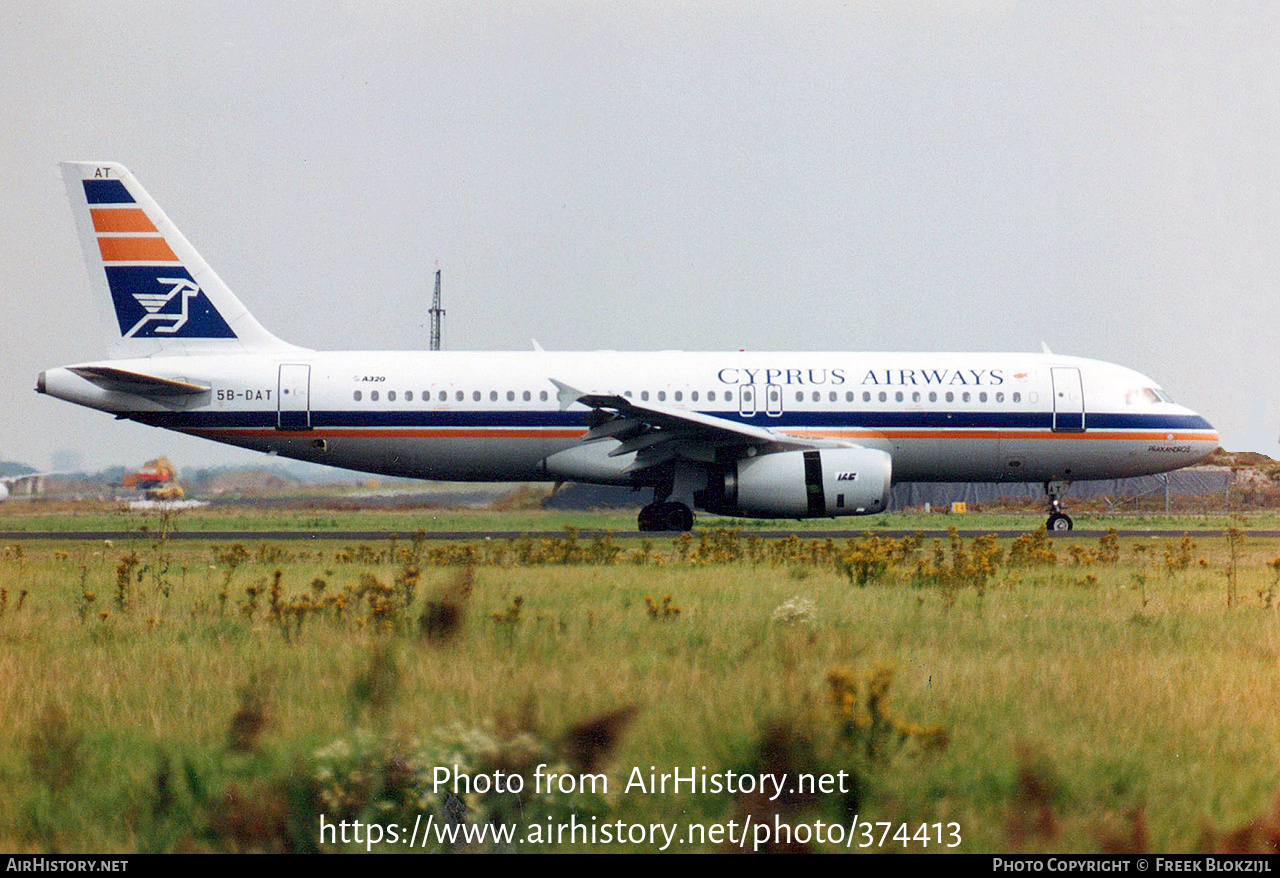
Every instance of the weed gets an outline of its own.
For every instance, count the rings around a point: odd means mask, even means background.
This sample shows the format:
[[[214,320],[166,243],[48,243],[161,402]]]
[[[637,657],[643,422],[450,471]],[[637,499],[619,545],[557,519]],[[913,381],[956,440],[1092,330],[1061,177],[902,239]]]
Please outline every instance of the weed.
[[[79,775],[82,763],[81,746],[81,735],[73,730],[65,711],[53,702],[48,702],[45,707],[27,741],[28,761],[33,776],[53,793],[59,793],[72,785]]]
[[[651,596],[646,595],[644,599],[649,618],[653,621],[671,621],[677,619],[682,609],[674,604],[672,595],[668,594],[663,596],[661,603],[655,602]]]

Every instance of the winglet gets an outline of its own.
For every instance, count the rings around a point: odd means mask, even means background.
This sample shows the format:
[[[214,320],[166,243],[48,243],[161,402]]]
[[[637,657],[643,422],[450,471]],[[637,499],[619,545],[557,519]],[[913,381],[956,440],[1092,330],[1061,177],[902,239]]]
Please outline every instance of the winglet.
[[[535,352],[541,353],[545,353],[543,348],[535,338],[531,338],[532,346]]]
[[[1041,340],[1041,349],[1043,354],[1052,355],[1052,353],[1046,341]]]
[[[557,397],[561,410],[566,410],[573,404],[585,395],[583,392],[553,378],[548,379],[557,387],[558,391]]]

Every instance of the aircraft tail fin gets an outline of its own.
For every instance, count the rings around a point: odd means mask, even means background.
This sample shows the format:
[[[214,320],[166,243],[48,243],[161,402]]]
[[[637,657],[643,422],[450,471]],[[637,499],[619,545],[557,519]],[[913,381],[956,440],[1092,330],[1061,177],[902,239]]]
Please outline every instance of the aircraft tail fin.
[[[113,329],[112,357],[261,351],[295,349],[265,330],[209,266],[125,167],[113,162],[63,162],[61,166],[94,293],[102,301],[110,303]]]

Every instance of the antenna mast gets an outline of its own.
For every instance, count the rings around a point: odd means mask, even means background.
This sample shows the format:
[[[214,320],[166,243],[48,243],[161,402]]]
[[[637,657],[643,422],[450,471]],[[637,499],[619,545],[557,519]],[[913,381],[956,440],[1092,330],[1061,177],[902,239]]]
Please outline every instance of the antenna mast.
[[[433,305],[429,312],[431,317],[430,350],[438,352],[441,348],[441,333],[443,317],[446,311],[441,307],[441,271],[437,269],[435,275],[435,283]]]

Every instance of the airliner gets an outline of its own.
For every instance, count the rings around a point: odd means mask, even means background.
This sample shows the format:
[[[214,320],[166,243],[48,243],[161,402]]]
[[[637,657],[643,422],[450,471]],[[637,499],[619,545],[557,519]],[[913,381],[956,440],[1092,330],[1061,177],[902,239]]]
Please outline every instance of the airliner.
[[[1073,481],[1162,473],[1202,461],[1218,447],[1218,433],[1202,416],[1174,402],[1155,381],[1120,365],[1050,353],[634,352],[528,352],[316,351],[286,343],[265,330],[195,250],[125,167],[113,162],[67,162],[61,166],[95,297],[109,305],[110,358],[46,370],[38,376],[37,392],[145,424],[272,454],[378,474],[442,480],[586,482],[653,490],[653,500],[638,513],[640,531],[689,531],[699,510],[718,515],[800,519],[884,512],[894,481],[1008,481],[1044,483],[1051,531],[1071,530],[1073,520],[1060,509],[1063,490]]]

